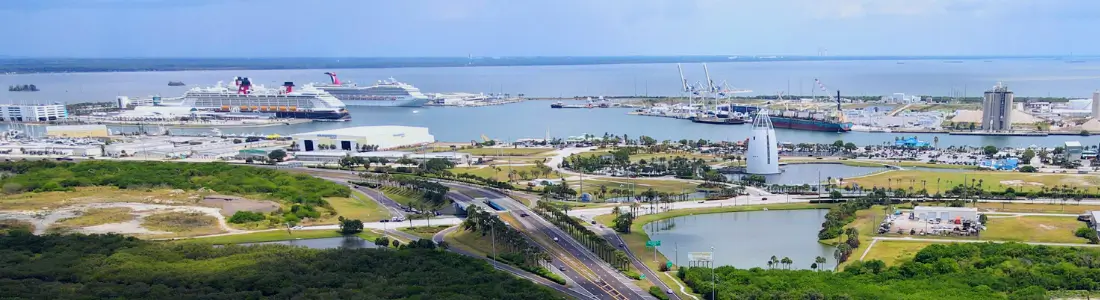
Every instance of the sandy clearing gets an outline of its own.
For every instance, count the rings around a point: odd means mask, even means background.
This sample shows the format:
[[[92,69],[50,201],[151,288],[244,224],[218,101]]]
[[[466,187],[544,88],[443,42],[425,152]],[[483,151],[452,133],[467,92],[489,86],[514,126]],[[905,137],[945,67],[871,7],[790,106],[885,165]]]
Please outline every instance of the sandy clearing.
[[[179,211],[184,212],[197,212],[206,214],[216,218],[221,229],[230,233],[242,231],[228,227],[226,219],[221,213],[221,208],[194,206],[179,206],[155,204],[121,202],[117,203],[93,203],[69,206],[53,210],[13,211],[0,211],[0,219],[13,219],[32,223],[35,227],[35,234],[44,234],[51,225],[62,219],[74,217],[80,212],[95,208],[111,208],[124,207],[129,208],[139,218],[126,222],[98,225],[82,228],[77,231],[88,233],[105,233],[110,232],[124,234],[157,234],[162,232],[148,230],[140,225],[145,216],[163,212]]]

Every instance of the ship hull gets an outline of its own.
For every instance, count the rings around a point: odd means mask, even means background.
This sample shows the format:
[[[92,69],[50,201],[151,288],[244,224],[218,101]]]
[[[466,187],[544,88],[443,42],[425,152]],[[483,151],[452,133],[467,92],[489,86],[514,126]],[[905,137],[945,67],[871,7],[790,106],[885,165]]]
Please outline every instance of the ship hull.
[[[425,98],[421,99],[415,98],[411,99],[393,100],[356,100],[344,99],[338,96],[337,98],[347,106],[357,106],[380,107],[423,107],[430,99]]]
[[[279,118],[313,119],[318,120],[338,120],[350,118],[350,114],[346,111],[334,112],[335,111],[312,112],[305,112],[301,111],[289,112],[275,112],[275,116]]]
[[[814,131],[831,132],[846,132],[851,131],[852,123],[843,123],[815,120],[810,120],[786,117],[771,116],[770,118],[774,128]]]

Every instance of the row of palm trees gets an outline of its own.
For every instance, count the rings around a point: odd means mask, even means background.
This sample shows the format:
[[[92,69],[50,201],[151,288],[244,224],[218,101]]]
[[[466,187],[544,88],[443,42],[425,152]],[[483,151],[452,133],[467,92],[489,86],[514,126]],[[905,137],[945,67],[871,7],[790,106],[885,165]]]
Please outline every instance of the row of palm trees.
[[[773,255],[766,263],[769,269],[777,268],[782,266],[789,271],[793,264],[793,260],[788,257],[784,257],[780,259]],[[822,256],[816,256],[814,262],[809,266],[812,270],[816,271],[821,268],[823,271],[827,262],[826,258]]]
[[[489,236],[493,241],[495,250],[500,253],[489,253],[499,257],[501,253],[520,255],[523,259],[523,265],[529,267],[544,267],[552,262],[550,255],[544,251],[529,239],[521,232],[505,224],[497,215],[487,212],[476,206],[471,205],[467,209],[467,217],[462,224],[464,230],[479,233],[483,236]]]
[[[630,262],[629,258],[623,251],[619,250],[600,236],[589,230],[575,219],[567,215],[567,213],[560,210],[548,201],[538,201],[536,207],[535,212],[552,223],[557,227],[568,233],[581,244],[610,265],[620,270],[627,270],[630,266]]]

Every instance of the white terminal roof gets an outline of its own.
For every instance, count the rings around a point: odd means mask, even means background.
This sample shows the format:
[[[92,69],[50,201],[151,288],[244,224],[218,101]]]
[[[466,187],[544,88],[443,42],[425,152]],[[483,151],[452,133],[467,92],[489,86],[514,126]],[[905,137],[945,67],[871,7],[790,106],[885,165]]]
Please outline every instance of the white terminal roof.
[[[1066,147],[1081,147],[1081,143],[1078,141],[1067,141],[1064,143]]]
[[[428,130],[424,127],[400,126],[386,125],[388,126],[363,126],[342,128],[327,130],[294,134],[294,136],[319,135],[338,135],[361,136],[375,135],[398,134],[405,133],[416,130]]]

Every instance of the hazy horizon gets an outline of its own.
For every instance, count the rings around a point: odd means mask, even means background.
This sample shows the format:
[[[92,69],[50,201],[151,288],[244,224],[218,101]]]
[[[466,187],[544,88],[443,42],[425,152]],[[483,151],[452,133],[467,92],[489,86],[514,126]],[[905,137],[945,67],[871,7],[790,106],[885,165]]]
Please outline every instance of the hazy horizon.
[[[0,33],[13,44],[0,50],[0,56],[20,58],[220,58],[463,57],[567,57],[736,55],[827,56],[1064,56],[1095,51],[1090,29],[1100,24],[1091,12],[1100,11],[1100,2],[1063,0],[1039,1],[1021,0],[787,0],[761,1],[719,0],[565,0],[549,2],[492,0],[325,1],[277,0],[189,0],[9,0],[0,6]]]

